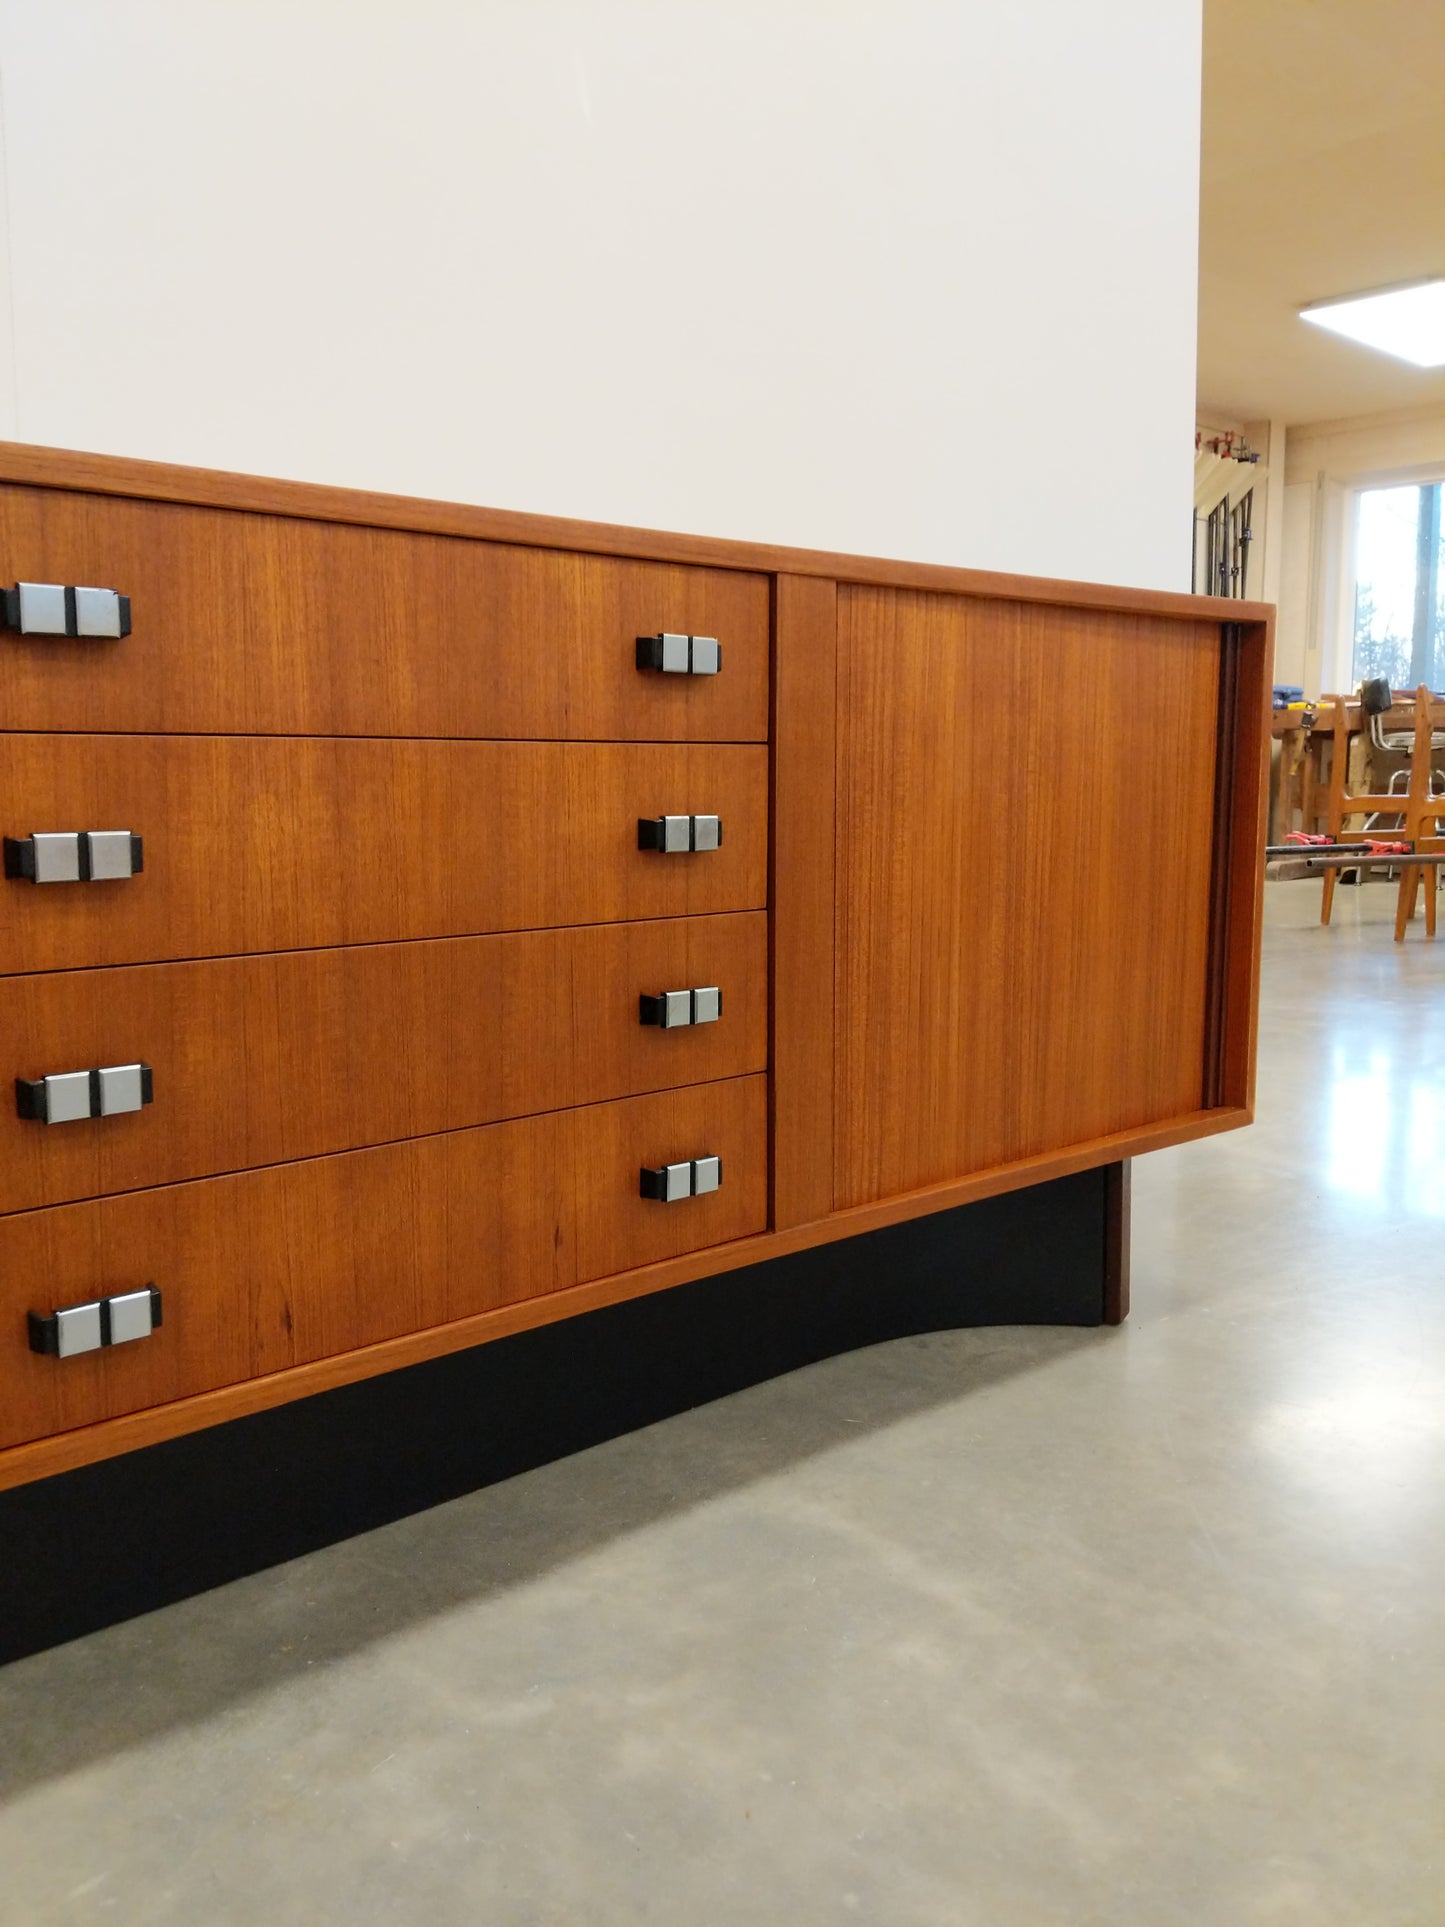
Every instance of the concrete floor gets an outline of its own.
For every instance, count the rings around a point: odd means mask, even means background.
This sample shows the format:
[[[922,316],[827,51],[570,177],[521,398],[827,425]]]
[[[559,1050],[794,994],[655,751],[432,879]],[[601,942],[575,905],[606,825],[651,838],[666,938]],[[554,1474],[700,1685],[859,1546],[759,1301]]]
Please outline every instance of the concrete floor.
[[[1445,943],[1390,943],[1391,890],[1343,890],[1335,929],[1317,928],[1318,885],[1271,887],[1258,1126],[1135,1165],[1135,1316],[1122,1332],[1000,1330],[940,1335],[837,1359],[192,1602],[0,1671],[0,1919],[3,1923],[272,1924],[799,1926],[855,1920],[893,1927],[1050,1923],[1435,1927],[1445,1910]]]

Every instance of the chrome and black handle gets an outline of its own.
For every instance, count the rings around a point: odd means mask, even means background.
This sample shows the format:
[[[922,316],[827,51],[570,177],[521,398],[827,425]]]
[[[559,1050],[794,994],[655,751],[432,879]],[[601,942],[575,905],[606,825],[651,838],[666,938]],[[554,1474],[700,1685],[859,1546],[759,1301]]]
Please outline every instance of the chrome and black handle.
[[[720,645],[716,638],[669,632],[649,636],[639,636],[636,640],[636,661],[638,669],[668,674],[717,675],[721,670]]]
[[[23,1119],[52,1124],[137,1112],[153,1101],[153,1071],[149,1065],[135,1063],[50,1075],[35,1080],[15,1079],[17,1114]]]
[[[643,1167],[640,1172],[640,1195],[646,1199],[669,1202],[717,1191],[722,1183],[721,1159],[714,1155],[658,1167]]]
[[[116,639],[131,633],[131,608],[129,596],[106,588],[22,582],[0,591],[4,625],[22,634],[77,638]]]
[[[722,1008],[720,987],[710,986],[654,994],[641,994],[639,998],[639,1022],[644,1025],[671,1028],[711,1023],[719,1020]]]
[[[722,827],[720,818],[715,815],[690,815],[638,819],[638,849],[671,853],[717,850],[722,842]]]
[[[126,830],[69,832],[36,832],[25,838],[3,838],[3,870],[6,878],[41,883],[85,882],[123,879],[140,873],[143,869],[143,837]]]
[[[151,1284],[138,1290],[68,1307],[46,1314],[28,1313],[29,1347],[35,1353],[64,1358],[145,1338],[162,1325],[162,1294]]]

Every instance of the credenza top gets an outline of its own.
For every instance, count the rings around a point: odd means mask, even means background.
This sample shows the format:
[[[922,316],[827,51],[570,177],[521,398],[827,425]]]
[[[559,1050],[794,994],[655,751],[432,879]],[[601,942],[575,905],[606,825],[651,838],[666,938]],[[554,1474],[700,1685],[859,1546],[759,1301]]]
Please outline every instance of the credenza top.
[[[662,562],[776,574],[822,577],[844,583],[990,597],[1054,605],[1235,622],[1268,622],[1273,616],[1271,605],[1240,600],[1086,583],[651,530],[260,477],[11,442],[0,441],[0,482],[500,542]]]

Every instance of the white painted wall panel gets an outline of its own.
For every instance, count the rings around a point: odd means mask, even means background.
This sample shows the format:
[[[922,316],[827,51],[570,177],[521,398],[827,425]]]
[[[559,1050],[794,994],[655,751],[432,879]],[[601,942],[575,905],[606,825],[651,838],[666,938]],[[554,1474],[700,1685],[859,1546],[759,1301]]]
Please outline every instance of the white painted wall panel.
[[[0,0],[15,378],[5,426],[21,439],[639,524],[1161,587],[1187,587],[1194,369],[1200,0],[965,0],[731,0],[727,6],[663,0]]]

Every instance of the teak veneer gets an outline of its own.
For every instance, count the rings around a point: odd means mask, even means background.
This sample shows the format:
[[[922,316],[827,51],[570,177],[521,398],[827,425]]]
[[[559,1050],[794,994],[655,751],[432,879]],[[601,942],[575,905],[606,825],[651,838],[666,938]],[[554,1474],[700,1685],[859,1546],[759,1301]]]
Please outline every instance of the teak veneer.
[[[139,1112],[43,1130],[0,1107],[0,1213],[150,1186],[767,1070],[766,915],[753,913],[32,975],[6,979],[0,1003],[0,1064],[30,1066],[27,1075],[146,1059],[159,1099]],[[717,986],[723,999],[719,1021],[672,1030],[639,1024],[638,996],[694,984]]]
[[[97,1294],[127,1291],[152,1280],[184,1280],[155,1338],[59,1361],[24,1351],[7,1360],[0,1448],[390,1339],[762,1230],[766,1221],[765,1079],[754,1076],[172,1186],[0,1217],[0,1319],[23,1324],[37,1277],[84,1276]],[[638,1196],[637,1162],[663,1162],[683,1149],[721,1154],[727,1179],[722,1189],[669,1211]]]
[[[853,587],[841,591],[838,630],[836,1205],[858,1204],[1128,1128],[1203,1103],[1220,644],[1218,624]]]
[[[0,547],[10,579],[125,585],[147,617],[123,650],[98,653],[84,641],[53,643],[42,658],[19,650],[0,653],[0,710],[9,729],[563,739],[765,741],[768,732],[769,597],[767,576],[397,532],[372,527],[11,487],[0,489]],[[635,638],[664,630],[726,637],[725,670],[703,708],[680,677],[636,677]]]
[[[145,838],[144,871],[102,884],[0,883],[0,1080],[135,1061],[154,1067],[154,1103],[136,1113],[50,1125],[8,1114],[0,1124],[0,1483],[4,1488],[552,1320],[1097,1166],[1112,1168],[1103,1317],[1127,1311],[1127,1158],[1249,1121],[1253,1097],[1271,612],[1264,606],[668,535],[0,444],[0,578],[108,586],[131,596],[132,633],[106,642],[0,633],[0,834],[126,827]],[[62,1359],[29,1350],[26,1317],[152,1283],[165,1320],[148,1338]],[[635,638],[665,630],[718,638],[722,673],[692,677],[637,669]],[[719,985],[723,1021],[665,1032],[638,1024],[639,994]],[[666,856],[636,847],[639,816],[719,814],[722,847]],[[664,1204],[643,1195],[639,1169],[721,1157],[721,1188]]]
[[[21,831],[123,826],[144,837],[145,869],[132,879],[75,890],[14,886],[0,893],[0,957],[12,972],[389,941],[764,908],[767,900],[767,751],[762,745],[562,744],[337,738],[94,735],[66,737],[13,734],[0,773],[0,819]],[[724,824],[720,849],[682,857],[638,849],[638,820],[668,813],[717,813]]]

